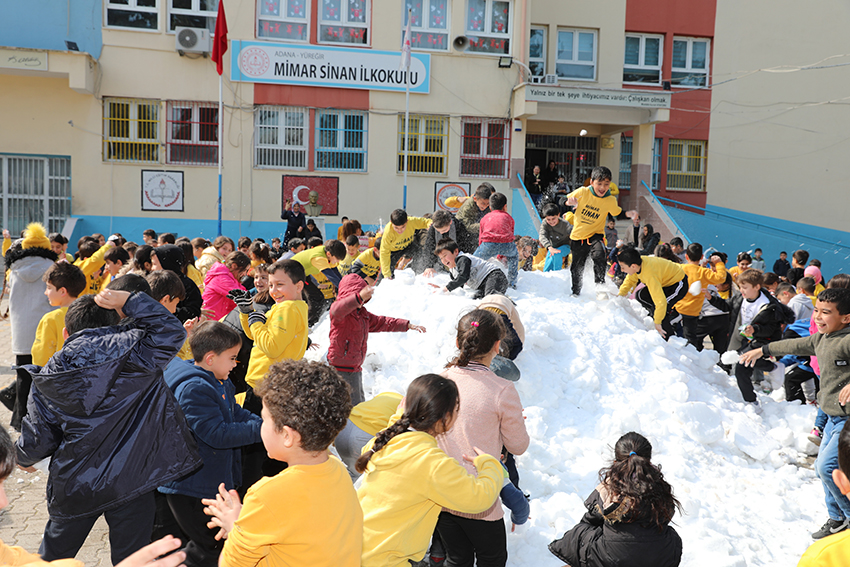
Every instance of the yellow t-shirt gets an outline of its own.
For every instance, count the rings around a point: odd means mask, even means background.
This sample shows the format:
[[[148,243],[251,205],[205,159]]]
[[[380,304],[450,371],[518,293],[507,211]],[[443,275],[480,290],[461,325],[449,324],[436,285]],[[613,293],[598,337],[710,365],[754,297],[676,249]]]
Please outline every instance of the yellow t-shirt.
[[[293,465],[275,476],[261,479],[248,490],[241,513],[226,541],[221,556],[221,563],[230,567],[359,567],[362,549],[363,515],[347,469],[336,457],[330,456],[326,462],[316,465]]]
[[[571,240],[585,240],[596,234],[604,234],[604,228],[609,214],[616,217],[622,210],[617,203],[617,199],[609,193],[603,197],[599,198],[591,187],[582,187],[567,195],[577,199],[578,203],[576,207],[571,236]]]
[[[240,313],[240,320],[244,332],[254,342],[245,381],[253,388],[262,380],[271,365],[285,359],[297,360],[302,358],[306,350],[308,334],[307,316],[308,308],[306,302],[299,300],[276,303],[266,314],[266,324],[256,322],[249,327],[247,314]]]
[[[418,217],[409,217],[405,229],[401,234],[397,233],[393,227],[392,223],[388,223],[385,228],[383,233],[380,250],[380,255],[381,269],[384,277],[392,278],[391,261],[391,253],[396,251],[403,250],[412,243],[416,230],[429,228],[432,220]]]
[[[357,256],[349,255],[347,254],[345,259],[338,264],[337,268],[340,274],[344,276],[348,273],[352,265],[357,258]]]
[[[716,271],[706,267],[702,267],[692,264],[685,264],[681,265],[688,279],[688,286],[692,285],[697,281],[701,281],[701,289],[705,289],[710,284],[716,285],[725,282],[727,272],[724,264],[718,262],[716,265]],[[677,312],[683,315],[694,316],[698,316],[701,311],[705,296],[701,291],[700,293],[694,296],[689,293],[681,300],[676,305]]]
[[[832,535],[819,540],[812,544],[803,555],[798,563],[798,567],[850,567],[850,531],[844,531],[844,532]]]
[[[619,289],[619,296],[626,296],[639,282],[643,282],[648,289],[655,306],[654,320],[655,324],[661,324],[666,314],[667,308],[667,301],[662,288],[672,285],[687,277],[681,265],[665,259],[648,256],[642,256],[641,272],[628,275]]]
[[[358,263],[358,267],[364,276],[369,277],[375,277],[380,270],[381,266],[380,259],[374,257],[374,247],[371,247],[363,252],[356,258],[355,263]]]
[[[83,563],[74,559],[61,559],[48,562],[41,559],[39,555],[30,553],[26,551],[21,547],[15,546],[8,546],[0,541],[0,565],[6,566],[21,567],[31,566],[32,567],[45,567],[49,566],[56,567],[84,567]]]
[[[40,366],[44,366],[51,357],[62,348],[64,341],[63,330],[65,326],[64,322],[68,307],[61,307],[45,314],[41,319],[37,327],[35,338],[31,351],[33,364]]]
[[[108,243],[101,247],[91,256],[85,259],[77,259],[74,263],[83,273],[86,277],[89,284],[80,295],[97,294],[101,288],[102,278],[100,271],[105,264],[104,256],[107,251],[112,248],[112,244]]]
[[[200,272],[195,266],[190,264],[187,268],[186,276],[195,283],[200,291],[203,292],[204,288],[203,277]]]
[[[382,430],[387,428],[390,417],[395,413],[403,397],[402,395],[394,392],[383,392],[371,399],[356,405],[352,409],[349,418],[358,428],[373,436]]]

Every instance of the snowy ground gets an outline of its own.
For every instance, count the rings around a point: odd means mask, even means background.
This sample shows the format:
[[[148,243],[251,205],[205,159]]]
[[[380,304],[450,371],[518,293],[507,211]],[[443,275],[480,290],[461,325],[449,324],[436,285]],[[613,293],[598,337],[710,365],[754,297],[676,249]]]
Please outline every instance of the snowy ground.
[[[548,543],[572,527],[584,513],[583,502],[597,483],[599,469],[607,464],[617,437],[631,430],[644,434],[654,446],[653,461],[660,465],[685,511],[673,521],[684,542],[682,565],[719,567],[794,565],[811,542],[810,534],[827,519],[821,486],[813,471],[805,467],[805,454],[816,450],[805,438],[814,421],[813,408],[785,402],[781,389],[769,397],[759,393],[763,416],[744,406],[734,379],[715,367],[717,356],[713,351],[698,353],[677,337],[664,343],[641,307],[634,300],[597,301],[593,284],[588,280],[581,298],[571,298],[568,272],[520,272],[519,290],[508,293],[516,301],[526,332],[526,343],[516,362],[523,374],[517,385],[532,440],[529,450],[517,459],[523,490],[531,494],[531,519],[521,532],[509,535],[509,566],[562,566],[547,550]],[[455,325],[459,315],[475,306],[468,293],[434,294],[428,281],[407,271],[380,285],[368,306],[373,313],[406,318],[427,328],[427,333],[381,333],[371,335],[363,374],[367,397],[389,389],[403,394],[410,380],[424,373],[439,371],[454,354]],[[329,325],[327,317],[314,329],[313,340],[326,348]],[[319,358],[322,353],[309,350],[308,357]]]

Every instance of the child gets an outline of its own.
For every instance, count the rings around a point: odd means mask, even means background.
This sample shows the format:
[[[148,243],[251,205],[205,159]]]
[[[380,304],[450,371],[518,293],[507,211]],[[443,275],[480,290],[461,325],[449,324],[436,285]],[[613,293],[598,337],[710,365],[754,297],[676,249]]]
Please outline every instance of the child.
[[[738,277],[744,270],[750,269],[752,262],[751,256],[745,252],[737,254],[736,265],[729,269],[729,272],[732,276],[734,283],[738,284]]]
[[[200,316],[202,305],[204,301],[202,293],[191,279],[182,270],[185,260],[185,254],[181,248],[173,244],[164,244],[152,250],[151,262],[153,271],[165,270],[174,273],[180,280],[184,289],[184,295],[176,309],[175,314],[182,323]]]
[[[673,254],[679,259],[680,263],[686,263],[687,261],[686,251],[683,240],[679,237],[674,237],[670,239],[669,245]]]
[[[306,243],[304,239],[300,238],[291,238],[288,242],[289,250],[283,254],[280,259],[290,259],[298,253],[303,252],[306,248]]]
[[[476,189],[474,193],[471,197],[463,197],[462,200],[457,197],[449,197],[444,204],[448,207],[458,207],[455,220],[464,227],[466,233],[470,236],[473,241],[477,243],[480,229],[480,222],[483,217],[490,212],[490,208],[489,197],[495,192],[495,188],[488,182],[482,182]]]
[[[771,294],[776,295],[776,289],[780,281],[779,277],[775,273],[771,272],[764,272],[764,286]]]
[[[600,567],[611,567],[615,565],[629,565],[633,567],[677,567],[681,562],[682,540],[670,524],[677,508],[681,511],[681,505],[674,496],[670,485],[664,478],[659,467],[651,464],[652,446],[646,438],[635,432],[630,432],[619,438],[614,448],[614,459],[610,466],[600,472],[600,483],[584,503],[587,511],[579,523],[562,537],[549,545],[549,550],[557,557],[573,566]]]
[[[603,283],[606,269],[606,254],[604,244],[604,226],[608,215],[618,216],[622,210],[617,203],[617,199],[610,194],[611,171],[607,167],[597,166],[591,172],[591,187],[582,187],[568,195],[567,206],[576,207],[574,226],[571,235],[571,249],[573,257],[571,266],[572,286],[572,294],[577,297],[581,292],[584,268],[589,255],[592,259],[594,268],[594,280],[597,286]],[[628,211],[626,216],[635,216],[635,211]]]
[[[433,252],[438,241],[444,237],[448,237],[455,241],[463,252],[474,253],[478,246],[478,240],[468,233],[464,225],[455,218],[447,211],[441,209],[434,212],[432,216],[432,223],[428,230],[425,242],[425,248],[422,258],[423,275],[430,277],[443,269],[439,259]]]
[[[802,355],[807,356],[817,355],[821,373],[821,388],[818,394],[819,406],[828,416],[815,466],[815,471],[823,484],[829,518],[822,528],[812,535],[814,539],[819,539],[846,529],[850,523],[850,504],[833,480],[833,472],[837,467],[839,434],[849,416],[847,404],[850,399],[850,367],[847,363],[850,357],[850,288],[830,288],[819,294],[814,313],[814,319],[818,332],[803,338],[777,341],[752,350],[742,355],[738,365],[743,366],[756,364],[762,356]]]
[[[462,317],[458,323],[456,341],[459,353],[447,366],[444,376],[456,384],[462,401],[453,429],[438,439],[438,446],[474,474],[474,469],[462,458],[479,448],[486,454],[500,454],[503,446],[512,455],[520,455],[529,447],[529,438],[522,413],[522,403],[513,383],[498,377],[490,369],[491,362],[498,352],[506,331],[500,318],[490,311],[475,309]],[[446,550],[447,563],[454,565],[470,565],[476,556],[479,565],[504,565],[507,559],[504,521],[501,503],[495,500],[487,510],[476,512],[447,506],[440,514],[437,529]]]
[[[703,258],[703,246],[698,243],[693,243],[688,246],[686,253],[687,263],[681,266],[686,275],[689,288],[699,282],[700,290],[706,289],[710,285],[716,285],[725,282],[727,272],[725,266],[718,256],[713,255],[708,259],[709,267],[701,267],[700,263]],[[703,350],[703,340],[698,340],[698,327],[700,319],[700,315],[705,299],[705,294],[700,292],[695,295],[687,294],[676,304],[675,309],[682,317],[683,334],[685,339],[699,351]]]
[[[681,265],[668,260],[647,256],[642,256],[635,248],[625,247],[618,254],[618,263],[626,277],[619,289],[619,296],[627,296],[640,281],[646,285],[635,293],[635,298],[653,317],[656,329],[666,341],[674,333],[673,324],[675,316],[674,307],[689,292],[687,277]]]
[[[168,244],[175,245],[176,237],[171,233],[161,233],[158,237],[156,247],[159,247]]]
[[[117,278],[122,269],[130,262],[130,255],[124,248],[116,246],[107,251],[104,256],[105,266],[109,276],[104,278],[102,284],[101,291],[105,290],[108,285],[113,279]]]
[[[346,248],[339,240],[330,240],[322,246],[320,240],[318,246],[309,248],[295,255],[292,259],[303,266],[305,274],[305,283],[304,287],[305,295],[309,303],[309,325],[313,326],[324,312],[328,302],[326,296],[317,284],[306,281],[307,277],[323,274],[334,288],[338,286],[341,278],[340,274],[336,267],[340,261],[344,260],[346,256]]]
[[[222,482],[227,491],[241,487],[242,478],[240,446],[261,442],[260,431],[261,419],[236,404],[233,385],[227,378],[234,366],[242,342],[237,332],[226,324],[214,321],[200,323],[193,331],[190,342],[195,364],[175,358],[165,369],[164,379],[180,406],[197,442],[203,466],[194,473],[160,487],[159,492],[165,494],[170,509],[180,528],[189,538],[184,549],[187,555],[187,565],[217,567],[222,544],[206,526],[207,519],[200,500],[215,493]]]
[[[360,254],[360,247],[359,238],[355,235],[350,235],[345,239],[346,253],[346,257],[340,261],[337,267],[341,277],[343,277],[348,274],[354,262]]]
[[[506,212],[507,199],[505,195],[497,192],[492,194],[489,200],[491,212],[481,218],[479,236],[479,245],[473,255],[484,260],[500,255],[506,257],[508,265],[508,273],[509,285],[516,290],[518,274],[518,256],[517,249],[514,243],[514,229],[515,223],[510,214]]]
[[[751,266],[752,268],[764,272],[765,270],[765,262],[762,256],[762,251],[759,247],[754,250]]]
[[[803,277],[798,280],[796,285],[797,287],[797,293],[807,298],[811,301],[813,308],[816,303],[815,286],[816,288],[815,280],[810,277]]]
[[[33,388],[17,447],[18,463],[25,468],[51,456],[47,490],[49,518],[39,552],[45,561],[75,557],[97,519],[104,514],[109,525],[113,565],[149,543],[154,519],[154,494],[155,488],[192,472],[202,464],[185,420],[161,377],[164,367],[175,356],[186,335],[181,323],[147,294],[107,290],[95,296],[83,295],[70,305],[65,320],[67,336],[62,350],[41,369],[33,368]],[[130,322],[120,325],[116,309],[122,310]]]
[[[769,342],[779,340],[782,335],[782,325],[795,322],[793,312],[762,288],[763,274],[756,270],[749,269],[738,275],[738,285],[743,299],[738,312],[731,315],[735,321],[731,331],[730,350],[736,350],[743,355],[752,350],[758,350]],[[772,371],[776,366],[767,358],[761,358],[752,365],[736,364],[735,373],[739,388],[745,401],[758,407],[758,403],[751,379],[754,368],[766,372]]]
[[[99,293],[101,286],[101,271],[105,264],[105,255],[107,251],[115,246],[114,242],[107,242],[100,247],[95,240],[87,240],[79,248],[79,257],[73,264],[81,269],[88,281],[88,287],[83,291],[82,295]]]
[[[153,247],[157,246],[157,233],[152,229],[145,229],[143,232],[143,240],[144,244]]]
[[[335,457],[329,455],[328,447],[345,425],[351,406],[348,388],[332,368],[317,362],[287,360],[273,365],[256,393],[262,398],[262,440],[271,458],[289,463],[289,467],[275,476],[260,480],[249,489],[243,506],[235,490],[226,491],[223,484],[216,499],[202,500],[212,518],[209,525],[220,527],[218,537],[227,537],[219,564],[232,566],[281,565],[320,567],[359,567],[363,543],[363,516],[349,476],[343,464]]]
[[[787,259],[787,251],[781,251],[779,257],[775,262],[772,271],[777,274],[780,278],[785,278],[786,274],[791,267]]]
[[[346,465],[353,480],[357,479],[360,475],[356,471],[356,462],[363,452],[363,448],[380,432],[391,425],[391,418],[396,412],[404,396],[394,392],[382,392],[370,399],[357,404],[352,409],[345,428],[338,434],[334,442],[334,446],[342,461]]]
[[[793,285],[783,282],[777,286],[775,297],[794,312],[795,320],[801,320],[810,321],[813,313],[814,307],[809,298],[804,293],[797,293]]]
[[[437,437],[452,430],[460,403],[457,385],[452,380],[433,374],[427,374],[413,379],[407,391],[400,420],[379,433],[357,462],[356,470],[364,474],[357,495],[364,513],[362,567],[406,567],[424,557],[441,509],[445,507],[471,514],[480,513],[493,507],[503,483],[503,469],[497,459],[479,450],[470,451],[475,457],[463,454],[463,459],[478,472],[477,478],[438,447]],[[506,539],[503,530],[501,540]]]
[[[391,213],[390,222],[386,226],[383,233],[380,249],[381,270],[384,278],[393,279],[395,266],[402,257],[413,260],[423,252],[414,236],[417,229],[429,229],[432,220],[418,217],[409,217],[404,209],[396,209]]]
[[[614,248],[619,237],[618,232],[615,226],[615,222],[613,218],[609,217],[604,230],[606,244],[606,248],[610,253],[610,250]],[[544,206],[544,216],[546,216],[546,209]]]
[[[185,300],[185,290],[183,283],[177,275],[170,271],[159,270],[151,272],[145,279],[150,286],[150,296],[166,308],[171,313],[175,315],[178,309],[179,304]],[[181,323],[186,323],[186,321],[181,321]]]
[[[218,262],[223,262],[227,256],[236,250],[234,243],[230,238],[223,236],[219,236],[213,241],[212,245],[203,250],[202,254],[195,263],[196,268],[200,271],[202,276],[206,276],[207,271]]]
[[[556,271],[561,269],[570,251],[570,245],[572,225],[560,217],[560,211],[556,204],[548,203],[543,208],[544,222],[540,223],[539,236],[540,245],[547,250],[543,271]]]
[[[361,277],[371,286],[375,285],[379,276],[381,267],[380,250],[382,238],[378,236],[374,247],[370,248],[358,255],[350,270],[350,274],[355,274]]]
[[[227,296],[230,291],[236,289],[243,291],[246,290],[238,280],[247,273],[251,261],[244,253],[238,251],[228,254],[223,263],[216,263],[207,271],[204,279],[203,308],[210,311],[209,319],[220,320],[235,307],[235,303]]]
[[[59,260],[64,259],[69,263],[74,263],[74,258],[72,254],[67,253],[68,239],[60,233],[52,233],[48,236],[51,246],[51,248]]]
[[[65,315],[70,305],[83,291],[87,284],[85,276],[80,269],[73,265],[64,262],[52,265],[44,274],[42,279],[46,284],[45,296],[52,307],[58,307],[42,317],[37,327],[35,339],[32,348],[32,363],[37,366],[45,366],[50,357],[61,349],[64,343]]]
[[[817,297],[825,288],[823,284],[823,277],[820,268],[817,266],[811,264],[814,262],[818,262],[818,260],[812,260],[809,266],[806,267],[804,271],[804,277],[808,277],[813,279],[815,286],[813,297]]]
[[[439,242],[435,252],[445,266],[449,269],[452,279],[446,286],[441,288],[437,284],[429,283],[430,286],[440,289],[444,292],[448,293],[467,284],[474,292],[473,299],[479,299],[495,293],[505,294],[509,283],[502,269],[495,264],[467,254],[459,252],[458,244],[448,238],[444,238]]]
[[[371,299],[375,288],[370,286],[360,277],[351,273],[343,277],[339,289],[339,297],[332,305],[330,311],[330,327],[329,346],[327,356],[328,363],[336,369],[351,388],[352,405],[357,405],[365,400],[362,382],[362,364],[366,357],[368,336],[370,332],[405,332],[413,329],[423,334],[426,328],[412,324],[407,320],[375,315],[365,309],[365,304]]]

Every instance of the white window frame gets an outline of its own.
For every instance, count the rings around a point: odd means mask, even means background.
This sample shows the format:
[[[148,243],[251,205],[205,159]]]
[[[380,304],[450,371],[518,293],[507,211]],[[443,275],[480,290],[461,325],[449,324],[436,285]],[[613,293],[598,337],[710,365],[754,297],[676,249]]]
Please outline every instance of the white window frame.
[[[364,0],[366,15],[366,19],[365,23],[348,21],[348,11],[345,6],[349,0],[340,0],[341,8],[341,19],[337,21],[323,19],[324,10],[322,5],[319,6],[319,26],[317,33],[318,43],[330,45],[356,47],[370,47],[372,38],[371,27],[371,10],[372,0]],[[338,26],[348,28],[359,28],[366,31],[367,39],[366,43],[355,43],[340,41],[330,41],[322,39],[322,26]]]
[[[128,4],[123,4],[113,3],[112,0],[105,0],[103,3],[104,8],[103,17],[103,27],[107,29],[126,30],[139,31],[151,33],[156,33],[160,32],[162,23],[161,18],[159,0],[155,0],[155,7],[141,6],[137,6],[138,0],[128,0]],[[156,15],[157,26],[153,28],[130,27],[126,26],[112,25],[108,25],[108,16],[110,10],[116,10],[126,12],[136,12]]]
[[[507,179],[509,175],[510,151],[511,134],[509,121],[505,119],[489,118],[477,118],[471,117],[462,119],[461,123],[460,166],[459,177],[466,177],[497,179]],[[492,175],[475,171],[464,173],[464,160],[477,161],[498,161],[502,166],[502,173],[498,175]],[[498,155],[487,153],[490,128],[494,123],[503,126],[503,133],[501,139],[503,143],[503,153]],[[465,135],[466,125],[474,123],[481,125],[481,132],[478,137],[479,143],[479,153],[464,153],[465,140],[470,137]]]
[[[254,141],[254,168],[259,169],[270,169],[307,170],[309,165],[308,155],[310,143],[310,123],[309,110],[305,107],[270,105],[262,105],[255,108],[254,128],[255,132]],[[280,164],[260,163],[260,153],[269,150],[280,152],[284,156],[289,152],[300,153],[303,157],[303,167]],[[302,115],[302,145],[286,144],[286,128],[299,128],[286,125],[284,118],[287,112]],[[269,144],[261,143],[260,137],[263,129],[277,128],[278,144]],[[261,112],[278,112],[278,125],[260,124]]]
[[[508,41],[508,45],[509,49],[503,53],[495,53],[474,50],[471,44],[469,50],[472,53],[497,57],[511,55],[513,50],[512,31],[514,27],[514,0],[485,0],[484,19],[484,32],[480,32],[470,29],[469,22],[469,4],[470,0],[465,0],[466,4],[466,20],[464,23],[465,35],[470,38],[470,42],[477,38],[504,40]],[[496,1],[503,1],[508,3],[509,7],[508,20],[509,24],[504,33],[488,31],[492,28],[492,4]]]
[[[573,33],[573,58],[569,60],[559,58],[559,53],[556,47],[555,60],[555,72],[558,77],[559,81],[573,81],[592,82],[597,80],[598,68],[597,69],[598,55],[598,30],[583,28],[569,28],[559,27],[557,30],[559,42],[561,32],[569,32]],[[592,67],[593,71],[593,78],[564,77],[557,73],[558,64],[578,65]],[[593,58],[591,62],[583,61],[578,60],[579,33],[589,33],[593,35]]]
[[[312,13],[311,0],[306,0],[305,5],[305,19],[290,18],[284,15],[277,16],[267,15],[262,15],[261,6],[262,0],[257,0],[256,9],[256,24],[255,35],[258,40],[269,41],[283,41],[301,43],[308,43],[310,39],[310,29]],[[304,39],[289,39],[279,38],[272,36],[260,36],[261,20],[266,20],[284,25],[304,25],[307,31],[306,35]],[[281,10],[281,14],[288,14],[288,4],[289,0],[280,0]]]
[[[449,52],[452,46],[451,25],[451,4],[452,0],[421,0],[423,12],[422,25],[418,26],[411,24],[411,34],[421,33],[426,34],[438,34],[446,36],[446,47],[443,49],[437,48],[433,49],[411,46],[411,50],[422,51]],[[446,28],[430,28],[430,19],[427,15],[430,11],[431,4],[437,2],[444,2],[446,5]],[[402,11],[401,38],[400,47],[403,43],[407,20],[406,2],[402,0]]]
[[[530,52],[530,43],[531,35],[529,35],[529,46],[528,63],[530,69],[532,64],[533,63],[541,63],[543,67],[543,73],[538,75],[531,75],[542,77],[548,72],[547,62],[548,42],[548,26],[536,25],[531,25],[531,31],[538,30],[543,32],[542,57],[538,57],[532,58]]]
[[[222,118],[218,113],[218,105],[213,102],[183,101],[168,101],[166,107],[166,163],[178,165],[213,166],[217,165],[217,159],[212,161],[190,160],[183,160],[172,157],[172,150],[174,146],[210,147],[220,151],[218,140],[214,141],[200,140],[201,119],[200,108],[210,108],[216,110],[217,120],[215,124],[215,132],[217,138],[219,130],[218,126]],[[192,109],[191,140],[176,139],[173,137],[174,123],[178,122],[171,118],[175,109]]]
[[[14,234],[18,234],[31,222],[41,222],[49,232],[60,232],[66,221],[72,214],[71,156],[48,155],[4,154],[0,152],[0,222]],[[34,192],[22,191],[20,185],[13,194],[10,189],[14,169],[11,162],[15,162],[26,173],[31,174],[24,177],[24,189],[34,189]],[[43,210],[43,215],[36,214],[36,210]]]
[[[180,15],[211,18],[211,21],[206,28],[212,37],[214,35],[215,23],[217,16],[217,8],[214,10],[200,10],[200,0],[191,0],[192,4],[192,9],[182,9],[173,7],[174,0],[167,0],[167,18],[166,29],[168,34],[177,33],[171,26],[171,18],[172,14],[176,15]]]
[[[673,41],[678,41],[687,42],[686,61],[686,67],[671,67],[671,72],[679,72],[688,73],[694,75],[705,75],[705,85],[685,85],[672,81],[672,87],[689,88],[693,88],[698,86],[705,87],[709,85],[709,80],[711,40],[708,38],[674,36]],[[706,44],[705,65],[705,69],[693,69],[693,44],[697,42],[703,42]],[[671,52],[671,63],[673,56]]]
[[[368,112],[352,110],[323,110],[316,110],[315,123],[314,154],[314,170],[322,171],[366,172],[368,168]],[[363,168],[345,167],[320,167],[319,162],[319,153],[335,153],[340,155],[351,154],[363,154]],[[322,116],[333,115],[337,116],[336,143],[335,147],[327,146],[321,146],[322,132],[331,130],[321,128],[320,123]],[[362,116],[363,126],[362,130],[346,130],[345,125],[346,116]],[[345,136],[348,131],[359,133],[362,137],[361,147],[346,147],[345,142]]]
[[[160,101],[153,99],[142,99],[115,97],[103,97],[103,140],[102,161],[116,163],[161,163],[161,152],[162,106]],[[156,158],[151,160],[139,159],[121,159],[109,156],[109,147],[112,142],[123,144],[139,144],[138,150],[142,150],[146,146],[156,146]],[[156,119],[148,121],[156,124],[156,136],[152,138],[143,138],[138,136],[139,110],[140,105],[149,106],[156,109]],[[110,121],[127,121],[128,137],[110,136],[109,131]],[[112,104],[128,104],[128,117],[110,116],[109,111]]]
[[[664,36],[655,34],[648,34],[626,33],[625,38],[638,38],[640,42],[639,47],[639,63],[636,65],[627,65],[625,62],[625,43],[624,46],[624,75],[627,69],[625,68],[648,71],[657,71],[658,75],[658,82],[628,81],[622,81],[626,84],[643,85],[653,85],[660,86],[662,83],[662,75]],[[646,39],[657,39],[659,42],[658,65],[649,65],[645,64],[646,44]]]

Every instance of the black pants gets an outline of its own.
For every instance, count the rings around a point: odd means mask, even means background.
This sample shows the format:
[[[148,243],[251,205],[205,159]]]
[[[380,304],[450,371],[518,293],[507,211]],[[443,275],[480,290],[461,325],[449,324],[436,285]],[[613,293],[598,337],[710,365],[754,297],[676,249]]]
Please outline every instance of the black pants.
[[[816,391],[819,390],[819,381],[817,377],[813,372],[805,370],[797,366],[786,372],[784,381],[786,401],[800,400],[805,405],[807,402],[801,385],[809,380],[814,379],[815,387]]]
[[[599,284],[604,282],[606,267],[606,260],[607,256],[603,241],[603,235],[599,234],[594,234],[591,238],[584,240],[571,240],[570,247],[571,245],[572,262],[570,266],[572,282],[572,295],[579,295],[583,284],[583,275],[586,261],[589,255],[593,263],[594,277],[595,284]]]
[[[390,271],[394,276],[394,271],[397,264],[401,258],[406,258],[411,260],[410,266],[415,272],[420,273],[416,270],[425,270],[427,258],[417,238],[414,238],[412,242],[403,249],[394,251],[390,253]]]
[[[665,315],[661,323],[662,328],[666,334],[666,339],[669,339],[675,332],[672,322],[672,320],[677,314],[674,309],[675,304],[683,298],[684,298],[688,291],[687,278],[684,278],[677,283],[662,288],[662,292],[667,301],[667,307]],[[650,316],[654,316],[656,307],[654,302],[647,287],[643,287],[635,294],[635,299],[648,310]]]
[[[203,511],[204,507],[199,498],[178,494],[168,494],[166,497],[170,508],[178,524],[189,540],[183,541],[186,558],[184,562],[186,567],[217,567],[224,540],[218,541],[214,538],[219,529],[211,530],[206,525],[209,518]]]
[[[695,340],[698,345],[697,349],[701,351],[703,347],[704,340],[707,336],[711,339],[714,350],[722,355],[727,350],[730,340],[729,329],[730,323],[728,314],[703,317],[697,320],[695,332]],[[685,339],[688,338],[686,329]]]
[[[471,567],[475,564],[479,567],[505,567],[507,560],[506,534],[504,520],[490,521],[471,519],[456,516],[448,512],[442,511],[439,516],[437,529],[446,551],[445,567]]]
[[[116,508],[103,513],[109,528],[109,537],[112,563],[115,565],[143,547],[149,544],[154,520],[155,507],[154,492],[149,492]],[[84,543],[96,521],[100,515],[66,521],[48,520],[39,552],[43,560],[50,561],[75,557]]]
[[[308,326],[313,327],[317,322],[326,309],[328,304],[322,292],[313,282],[308,279],[304,285],[302,295],[308,306]]]
[[[756,369],[766,372],[770,372],[776,367],[771,361],[765,358],[760,358],[755,361],[754,366],[747,366],[740,364],[735,364],[735,374],[738,386],[745,402],[755,402],[757,399],[753,386],[752,379],[753,371]],[[752,346],[747,346],[740,351],[741,354],[754,350]]]
[[[508,280],[504,273],[501,269],[496,269],[486,276],[475,292],[473,299],[479,299],[492,294],[498,294],[505,295],[508,287]]]
[[[21,368],[16,369],[15,393],[16,397],[11,419],[10,424],[16,431],[20,431],[22,419],[27,415],[27,403],[32,381],[31,375],[25,370]],[[16,366],[32,364],[32,355],[15,355],[15,362]]]
[[[243,499],[248,489],[257,481],[266,476],[273,476],[287,468],[287,464],[273,459],[269,457],[263,443],[256,443],[242,447],[242,486],[237,490]],[[258,416],[261,416],[262,400],[255,395],[252,387],[248,386],[243,404],[243,408]]]
[[[150,538],[151,542],[158,540],[168,535],[171,535],[185,543],[187,541],[187,537],[180,527],[171,510],[165,494],[156,491],[154,492],[156,509],[153,530]]]

